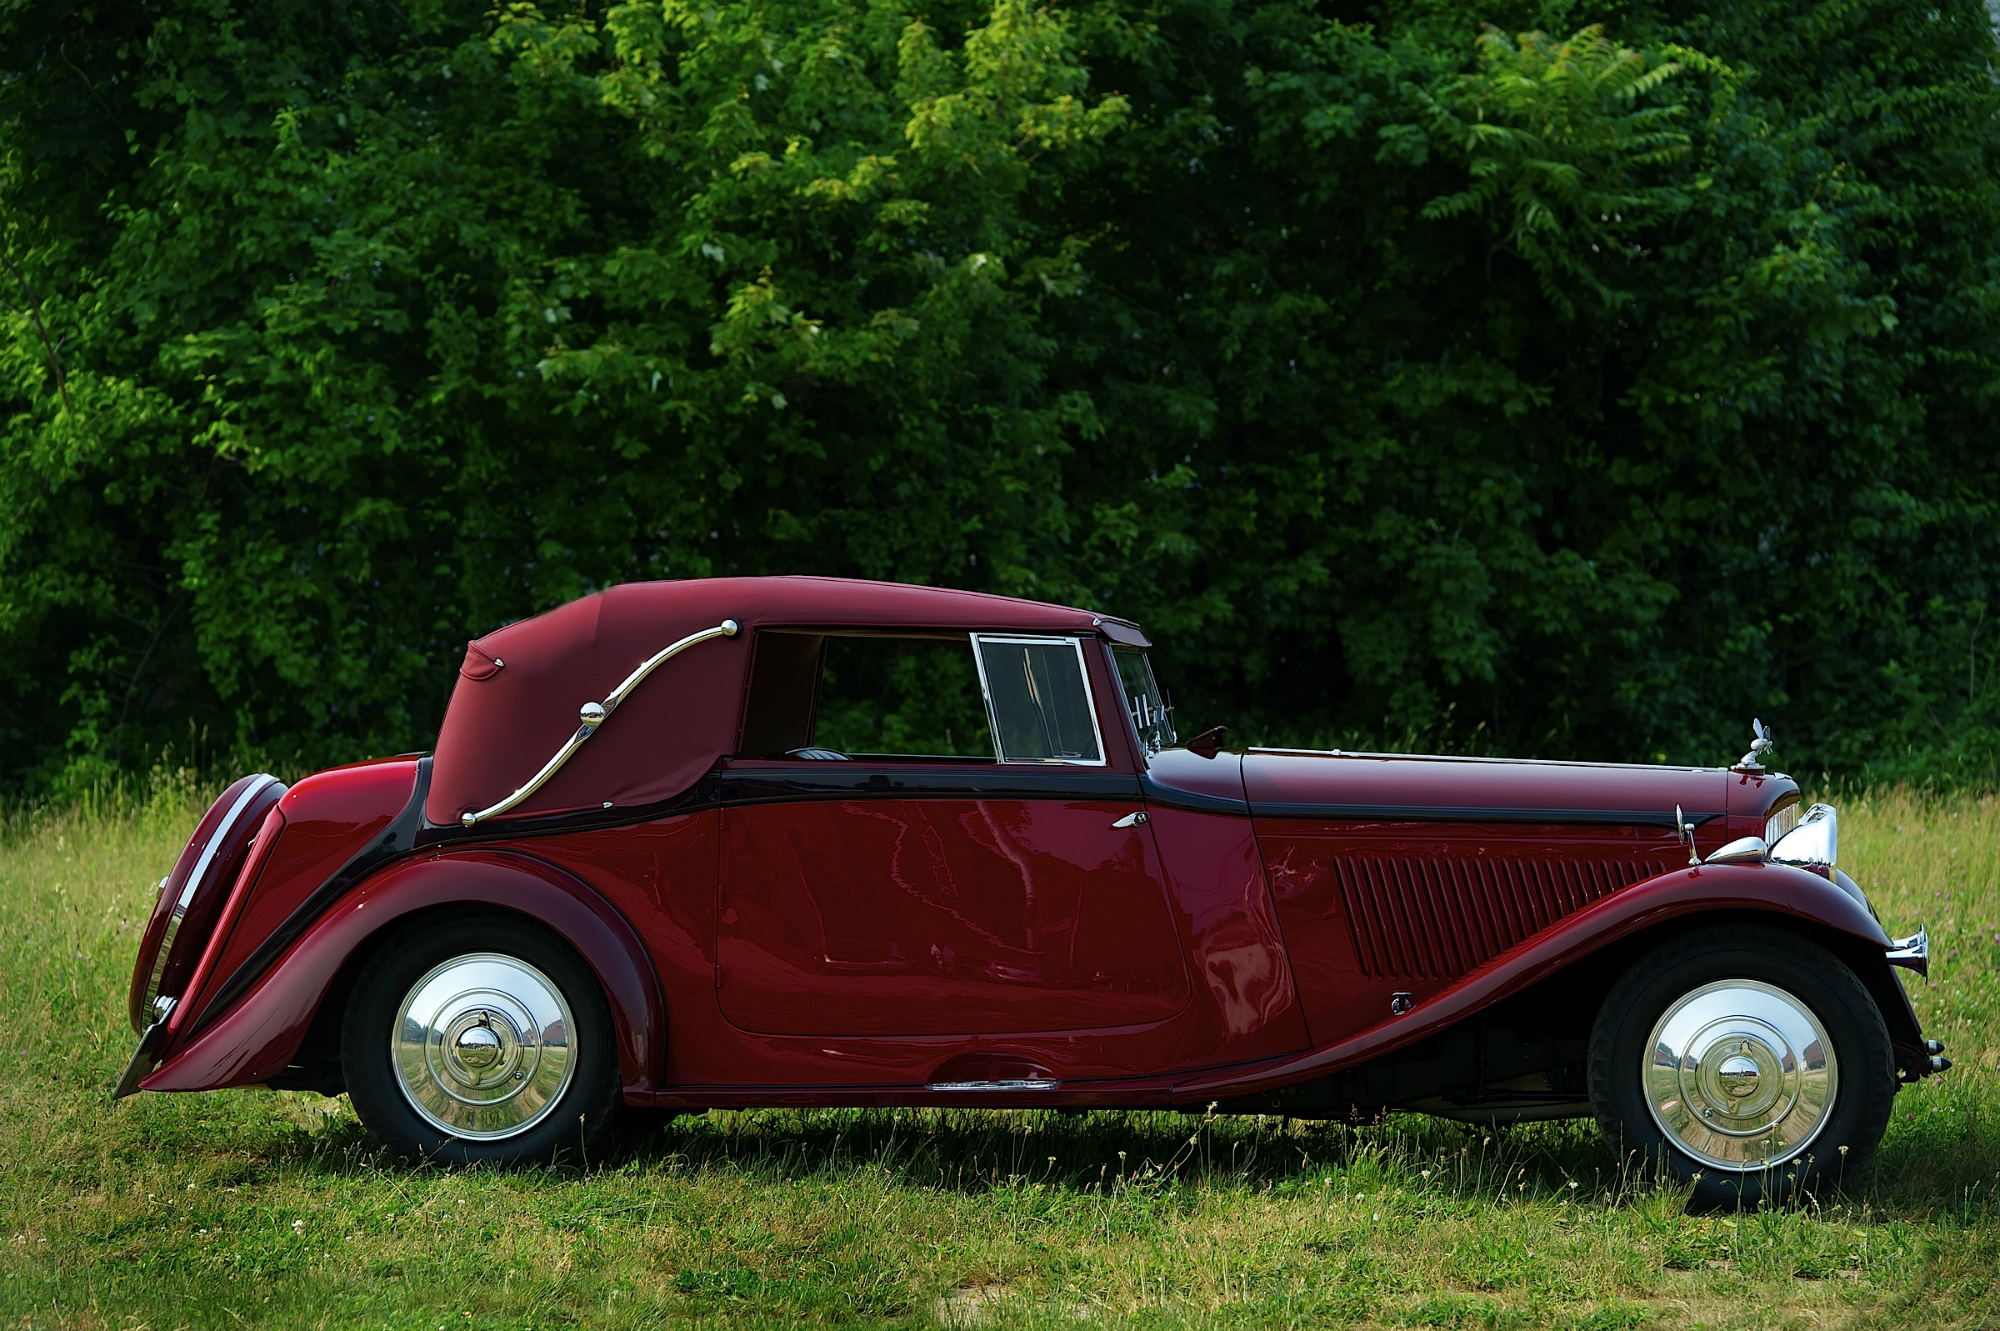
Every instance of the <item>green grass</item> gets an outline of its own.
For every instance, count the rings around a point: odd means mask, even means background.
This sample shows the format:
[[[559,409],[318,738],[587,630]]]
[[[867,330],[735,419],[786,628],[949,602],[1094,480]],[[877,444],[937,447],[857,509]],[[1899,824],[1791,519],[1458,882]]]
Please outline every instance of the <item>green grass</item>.
[[[108,1100],[133,1039],[122,1015],[136,928],[197,809],[188,791],[144,802],[19,817],[0,834],[0,1242],[0,1316],[9,1326],[616,1327],[656,1324],[985,1326],[1581,1328],[1823,1326],[1995,1327],[2000,1316],[2000,799],[1887,795],[1844,802],[1843,858],[1893,926],[1930,924],[1938,978],[1912,985],[1928,1030],[1950,1043],[1955,1071],[1902,1094],[1881,1155],[1842,1195],[1763,1215],[1688,1216],[1677,1193],[1622,1178],[1586,1123],[1485,1131],[1404,1115],[1367,1129],[1161,1115],[938,1112],[733,1112],[677,1121],[621,1157],[579,1170],[509,1174],[395,1168],[378,1155],[343,1100],[258,1091]]]

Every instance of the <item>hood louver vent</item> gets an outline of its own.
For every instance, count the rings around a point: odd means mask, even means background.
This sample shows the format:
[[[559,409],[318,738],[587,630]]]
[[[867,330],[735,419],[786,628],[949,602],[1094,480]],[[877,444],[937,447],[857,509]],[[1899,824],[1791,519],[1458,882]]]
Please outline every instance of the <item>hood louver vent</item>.
[[[1335,858],[1332,864],[1363,973],[1371,977],[1450,979],[1466,973],[1567,916],[1640,881],[1666,871],[1667,863],[1634,860],[1430,859],[1355,856]]]

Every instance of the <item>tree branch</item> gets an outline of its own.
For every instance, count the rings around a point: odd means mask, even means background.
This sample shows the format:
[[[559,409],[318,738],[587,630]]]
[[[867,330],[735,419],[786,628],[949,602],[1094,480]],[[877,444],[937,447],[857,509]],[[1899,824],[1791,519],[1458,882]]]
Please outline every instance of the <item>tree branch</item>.
[[[146,648],[129,682],[115,733],[114,768],[122,762],[122,746],[123,730],[138,683],[144,669],[166,629],[171,623],[188,596],[184,590],[175,600],[167,615],[154,630]]]
[[[29,287],[20,271],[9,257],[0,252],[0,260],[15,278],[28,302],[28,313],[45,348],[65,414],[70,414],[72,410],[66,384],[66,379],[58,358],[55,344],[50,337],[42,318],[38,299]]]

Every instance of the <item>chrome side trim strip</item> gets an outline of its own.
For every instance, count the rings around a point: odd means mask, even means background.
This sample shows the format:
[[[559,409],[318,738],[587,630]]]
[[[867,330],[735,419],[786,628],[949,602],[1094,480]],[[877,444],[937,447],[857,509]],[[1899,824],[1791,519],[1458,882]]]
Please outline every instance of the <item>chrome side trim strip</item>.
[[[1062,1083],[1056,1079],[1033,1078],[929,1083],[925,1089],[935,1092],[1049,1091],[1059,1089]]]
[[[618,707],[656,668],[687,648],[717,637],[733,637],[741,630],[738,621],[726,618],[719,625],[690,634],[658,652],[633,670],[602,703],[588,701],[579,709],[580,727],[530,780],[504,799],[488,808],[461,814],[460,823],[467,828],[505,813],[527,800],[547,783]]]
[[[1251,803],[1248,810],[1260,819],[1311,819],[1333,821],[1398,822],[1499,822],[1554,825],[1589,824],[1654,826],[1673,831],[1677,822],[1672,810],[1533,808],[1514,806],[1446,806],[1285,803],[1258,800]],[[1688,811],[1683,816],[1684,823],[1698,826],[1725,816],[1722,812]],[[1148,798],[1167,803],[1186,797],[1169,789],[1156,796],[1154,783],[1147,786]],[[1234,811],[1243,812],[1240,803]]]
[[[191,902],[197,888],[205,876],[218,847],[232,828],[246,806],[262,791],[278,780],[275,776],[265,774],[245,788],[210,838],[197,864],[185,882],[176,907],[176,913],[184,912]]]
[[[1487,765],[1637,770],[1655,773],[1676,772],[1709,774],[1724,773],[1731,769],[1711,766],[1680,766],[1660,764],[1592,762],[1588,761],[1395,752],[1292,748],[1268,746],[1249,746],[1243,751],[1250,756],[1264,754],[1276,756],[1333,757],[1354,759],[1412,761]]]

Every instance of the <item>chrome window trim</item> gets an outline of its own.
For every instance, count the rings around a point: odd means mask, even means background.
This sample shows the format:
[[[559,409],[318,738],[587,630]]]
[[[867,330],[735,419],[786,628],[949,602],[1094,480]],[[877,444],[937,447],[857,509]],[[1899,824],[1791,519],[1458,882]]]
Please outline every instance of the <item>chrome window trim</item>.
[[[969,634],[997,762],[1002,764],[1032,766],[1104,767],[1110,765],[1081,637],[1066,635],[1043,635],[975,632]],[[1060,758],[1010,758],[1006,753],[981,648],[986,642],[1040,646],[1068,645],[1075,655],[1098,755],[1096,760]]]

